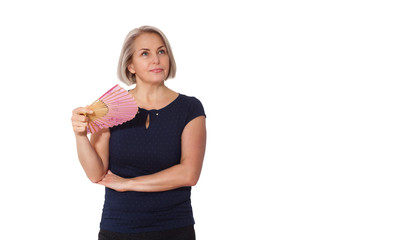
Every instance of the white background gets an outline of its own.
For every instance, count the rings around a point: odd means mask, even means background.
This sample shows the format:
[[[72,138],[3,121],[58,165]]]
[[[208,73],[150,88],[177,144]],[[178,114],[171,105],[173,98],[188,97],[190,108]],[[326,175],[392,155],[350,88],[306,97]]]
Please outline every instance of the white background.
[[[97,239],[104,194],[104,188],[89,182],[78,162],[70,119],[72,109],[89,104],[118,82],[116,75],[116,65],[124,38],[131,29],[143,25],[153,25],[163,30],[171,43],[178,66],[177,77],[166,84],[174,90],[201,99],[207,115],[208,143],[203,172],[198,185],[193,188],[192,198],[198,239],[404,239],[403,113],[404,9],[399,1],[189,1],[27,1],[1,1],[0,6],[0,58],[1,114],[0,233],[8,239]]]

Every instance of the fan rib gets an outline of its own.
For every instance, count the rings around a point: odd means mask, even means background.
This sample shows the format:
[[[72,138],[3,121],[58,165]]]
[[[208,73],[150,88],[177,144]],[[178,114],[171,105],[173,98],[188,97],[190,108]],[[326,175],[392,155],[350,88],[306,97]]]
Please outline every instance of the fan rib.
[[[89,116],[90,122],[89,121],[88,133],[93,133],[103,128],[116,126],[121,124],[132,119],[136,116],[138,110],[138,106],[132,96],[126,90],[122,88],[118,85],[116,85],[99,98],[99,99],[88,107],[96,113]],[[103,106],[105,106],[106,110],[103,110]]]

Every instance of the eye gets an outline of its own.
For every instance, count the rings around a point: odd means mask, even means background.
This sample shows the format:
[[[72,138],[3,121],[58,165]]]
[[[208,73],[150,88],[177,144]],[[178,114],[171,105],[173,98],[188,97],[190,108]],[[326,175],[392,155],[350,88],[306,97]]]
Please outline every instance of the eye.
[[[141,56],[148,56],[148,52],[143,52],[142,51]]]
[[[158,54],[165,54],[166,53],[165,50],[159,50]]]

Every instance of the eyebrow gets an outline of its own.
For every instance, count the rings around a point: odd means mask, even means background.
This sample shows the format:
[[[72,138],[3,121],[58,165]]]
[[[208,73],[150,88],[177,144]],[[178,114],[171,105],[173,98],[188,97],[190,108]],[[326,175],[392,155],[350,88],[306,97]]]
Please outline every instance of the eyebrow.
[[[145,51],[150,51],[150,49],[146,48],[142,48],[137,51],[147,50]],[[157,48],[158,49],[165,48],[165,46],[163,45]]]

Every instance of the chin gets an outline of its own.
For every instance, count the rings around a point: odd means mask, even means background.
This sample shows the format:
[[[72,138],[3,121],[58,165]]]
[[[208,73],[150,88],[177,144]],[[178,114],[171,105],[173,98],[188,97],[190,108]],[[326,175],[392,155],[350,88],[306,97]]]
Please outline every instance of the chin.
[[[154,76],[150,77],[150,80],[153,82],[164,82],[167,77],[166,75],[162,75],[158,76]]]
[[[165,80],[167,76],[163,75],[156,75],[152,76],[144,76],[141,81],[147,83],[152,84],[156,84],[163,83]]]
[[[161,83],[165,81],[165,78],[151,78],[151,80],[150,78],[148,82],[147,80],[147,82],[155,84]]]

